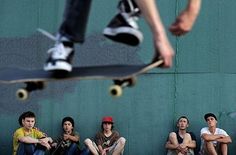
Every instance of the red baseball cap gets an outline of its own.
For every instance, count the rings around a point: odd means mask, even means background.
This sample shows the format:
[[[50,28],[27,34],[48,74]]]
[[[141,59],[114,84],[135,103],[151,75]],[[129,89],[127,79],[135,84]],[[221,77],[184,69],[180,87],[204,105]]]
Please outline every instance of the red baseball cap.
[[[102,123],[108,122],[109,123],[114,123],[113,120],[114,119],[110,116],[106,116],[102,118]]]

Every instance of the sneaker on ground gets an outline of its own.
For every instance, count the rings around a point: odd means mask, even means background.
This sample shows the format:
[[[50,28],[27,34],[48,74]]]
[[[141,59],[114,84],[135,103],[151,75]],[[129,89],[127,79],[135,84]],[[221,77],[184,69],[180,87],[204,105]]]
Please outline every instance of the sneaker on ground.
[[[72,66],[71,64],[74,53],[74,49],[71,47],[67,47],[62,44],[64,43],[58,43],[52,48],[48,50],[49,57],[45,64],[44,69],[46,71],[62,71],[71,72],[72,70]]]

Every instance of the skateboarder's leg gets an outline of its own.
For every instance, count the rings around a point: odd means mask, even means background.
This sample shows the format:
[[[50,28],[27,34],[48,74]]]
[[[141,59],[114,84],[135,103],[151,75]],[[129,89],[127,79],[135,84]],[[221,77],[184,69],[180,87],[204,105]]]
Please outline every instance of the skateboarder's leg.
[[[83,42],[84,40],[85,33],[89,15],[91,3],[91,0],[67,0],[66,6],[64,14],[64,18],[62,23],[59,29],[59,34],[64,37],[74,42]]]
[[[136,22],[138,20],[140,13],[140,11],[134,0],[120,0],[118,7],[119,12],[110,22],[104,30],[103,33],[105,36],[114,41],[124,43],[130,45],[135,46],[142,42],[143,38],[143,36],[141,32],[139,30],[138,26]]]
[[[85,33],[91,4],[91,0],[67,0],[64,15],[63,21],[59,29],[56,42],[55,47],[51,48],[48,52],[50,54],[48,59],[44,67],[45,71],[52,71],[61,70],[69,72],[73,69],[71,64],[74,53],[74,47],[73,49],[74,42],[77,42],[82,43],[84,40]]]

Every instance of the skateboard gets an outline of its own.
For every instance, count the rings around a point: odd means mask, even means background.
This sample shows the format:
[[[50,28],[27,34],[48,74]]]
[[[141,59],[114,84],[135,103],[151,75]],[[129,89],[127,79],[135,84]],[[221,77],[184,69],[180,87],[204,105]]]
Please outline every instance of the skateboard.
[[[134,86],[136,83],[136,77],[141,74],[145,73],[152,69],[162,65],[163,60],[159,60],[150,64],[130,65],[108,65],[92,66],[88,66],[74,67],[72,72],[65,74],[61,72],[57,72],[56,74],[51,72],[47,72],[42,69],[34,70],[30,70],[15,68],[10,68],[0,69],[0,83],[7,84],[21,83],[25,83],[25,87],[18,89],[16,93],[17,98],[21,100],[25,100],[29,97],[29,93],[36,90],[41,90],[45,88],[45,83],[47,82],[65,80],[80,80],[105,79],[112,80],[113,82],[109,89],[109,92],[112,96],[117,97],[121,96],[123,88],[128,87]]]

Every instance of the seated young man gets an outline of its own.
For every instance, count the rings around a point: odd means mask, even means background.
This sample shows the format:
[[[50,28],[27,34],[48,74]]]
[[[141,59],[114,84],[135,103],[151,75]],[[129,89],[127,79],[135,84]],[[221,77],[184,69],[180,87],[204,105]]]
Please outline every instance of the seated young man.
[[[218,128],[217,127],[217,117],[212,113],[208,113],[204,115],[204,118],[208,125],[208,127],[205,127],[201,129],[201,146],[200,155],[227,155],[228,153],[228,144],[232,142],[231,138],[227,133],[227,132],[222,129]]]
[[[36,118],[34,113],[30,111],[26,112],[24,112],[19,118],[19,123],[22,127],[18,129],[14,132],[13,141],[13,155],[26,155],[24,154],[31,155],[44,155],[46,149],[48,149],[49,150],[51,148],[49,143],[53,142],[51,141],[53,140],[49,137],[45,137],[47,136],[42,132],[35,128],[35,124]]]
[[[194,150],[196,147],[196,139],[195,135],[191,132],[187,132],[187,129],[189,125],[189,121],[187,117],[186,116],[182,116],[178,119],[177,123],[178,131],[172,132],[169,135],[168,139],[166,143],[166,147],[168,150],[167,155],[194,155]]]
[[[88,138],[85,140],[85,144],[93,155],[106,155],[110,154],[115,155],[119,155],[123,154],[125,143],[126,142],[125,138],[121,137],[120,137],[118,132],[113,130],[114,126],[113,125],[113,118],[109,116],[105,116],[107,117],[103,117],[101,127],[102,130],[97,133],[95,138],[95,142],[93,142],[89,139]]]
[[[62,125],[63,132],[61,136],[57,138],[57,139],[52,145],[53,148],[51,152],[53,152],[50,154],[59,155],[77,155],[81,154],[81,151],[79,147],[80,138],[79,133],[74,130],[74,122],[73,118],[69,117],[64,117],[66,118],[63,118],[62,122],[61,126]]]

